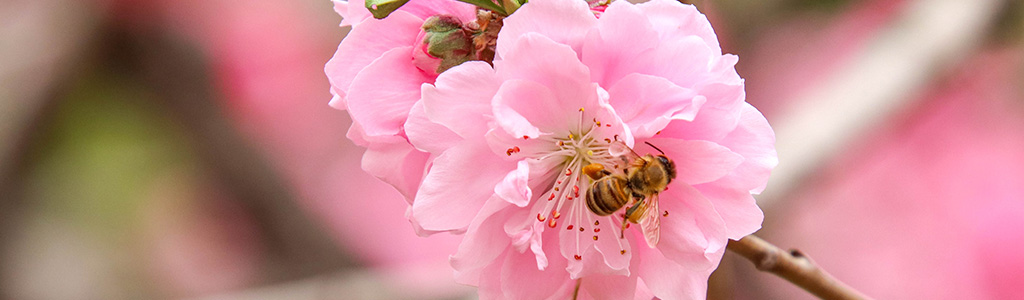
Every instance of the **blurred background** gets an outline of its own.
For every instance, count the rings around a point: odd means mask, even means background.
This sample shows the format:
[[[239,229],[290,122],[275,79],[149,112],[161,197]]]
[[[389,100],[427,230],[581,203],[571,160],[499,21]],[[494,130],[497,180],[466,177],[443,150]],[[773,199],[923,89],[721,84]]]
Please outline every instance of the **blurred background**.
[[[0,299],[474,299],[474,288],[454,284],[447,260],[459,241],[459,236],[417,237],[404,217],[407,204],[395,190],[360,171],[361,150],[344,137],[350,123],[347,114],[327,107],[330,89],[322,68],[346,33],[330,1],[260,0],[7,0],[0,2]],[[1024,160],[1024,0],[767,0],[691,1],[710,17],[726,52],[740,55],[739,72],[747,81],[747,100],[763,111],[777,131],[780,162],[764,195],[758,197],[767,218],[759,235],[781,247],[801,249],[838,278],[878,299],[1024,299]],[[729,253],[711,279],[710,299],[806,299],[810,296]]]

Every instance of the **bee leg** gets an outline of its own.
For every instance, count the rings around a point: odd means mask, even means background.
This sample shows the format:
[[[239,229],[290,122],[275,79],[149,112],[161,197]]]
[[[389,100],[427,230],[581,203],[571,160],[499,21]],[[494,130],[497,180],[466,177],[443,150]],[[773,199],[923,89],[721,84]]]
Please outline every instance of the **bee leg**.
[[[622,226],[620,232],[620,239],[624,239],[624,233],[628,225],[628,215],[626,214],[623,215],[623,219]]]

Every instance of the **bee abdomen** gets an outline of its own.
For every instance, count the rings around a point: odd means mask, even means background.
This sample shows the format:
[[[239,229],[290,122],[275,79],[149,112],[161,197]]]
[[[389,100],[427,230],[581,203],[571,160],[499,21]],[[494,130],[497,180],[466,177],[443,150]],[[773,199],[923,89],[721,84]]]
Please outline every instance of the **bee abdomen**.
[[[594,213],[600,216],[604,216],[612,214],[628,203],[630,193],[627,190],[627,182],[624,178],[613,176],[609,176],[595,182],[588,191],[586,200],[588,208]]]

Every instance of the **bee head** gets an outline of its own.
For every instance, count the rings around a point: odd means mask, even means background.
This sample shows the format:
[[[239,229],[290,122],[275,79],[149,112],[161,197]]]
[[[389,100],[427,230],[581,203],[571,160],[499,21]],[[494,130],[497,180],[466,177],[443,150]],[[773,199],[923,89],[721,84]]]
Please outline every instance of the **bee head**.
[[[663,154],[656,157],[657,161],[663,166],[666,171],[668,175],[667,179],[667,183],[669,183],[677,176],[675,165],[673,161]]]

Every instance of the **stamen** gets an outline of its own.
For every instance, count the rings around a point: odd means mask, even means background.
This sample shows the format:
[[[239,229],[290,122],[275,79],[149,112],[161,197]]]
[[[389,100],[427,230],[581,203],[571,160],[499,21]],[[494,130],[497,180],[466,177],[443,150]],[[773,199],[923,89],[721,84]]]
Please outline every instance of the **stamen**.
[[[578,261],[582,259],[580,255],[576,254],[578,255],[574,255],[575,260],[579,260]]]
[[[554,219],[559,219],[561,215],[558,211],[553,211],[553,213],[552,214]]]
[[[557,225],[556,221],[553,217],[553,219],[550,219],[548,225],[551,228],[555,228]]]
[[[537,217],[538,221],[542,222],[546,220],[546,217],[539,213],[538,213]]]

